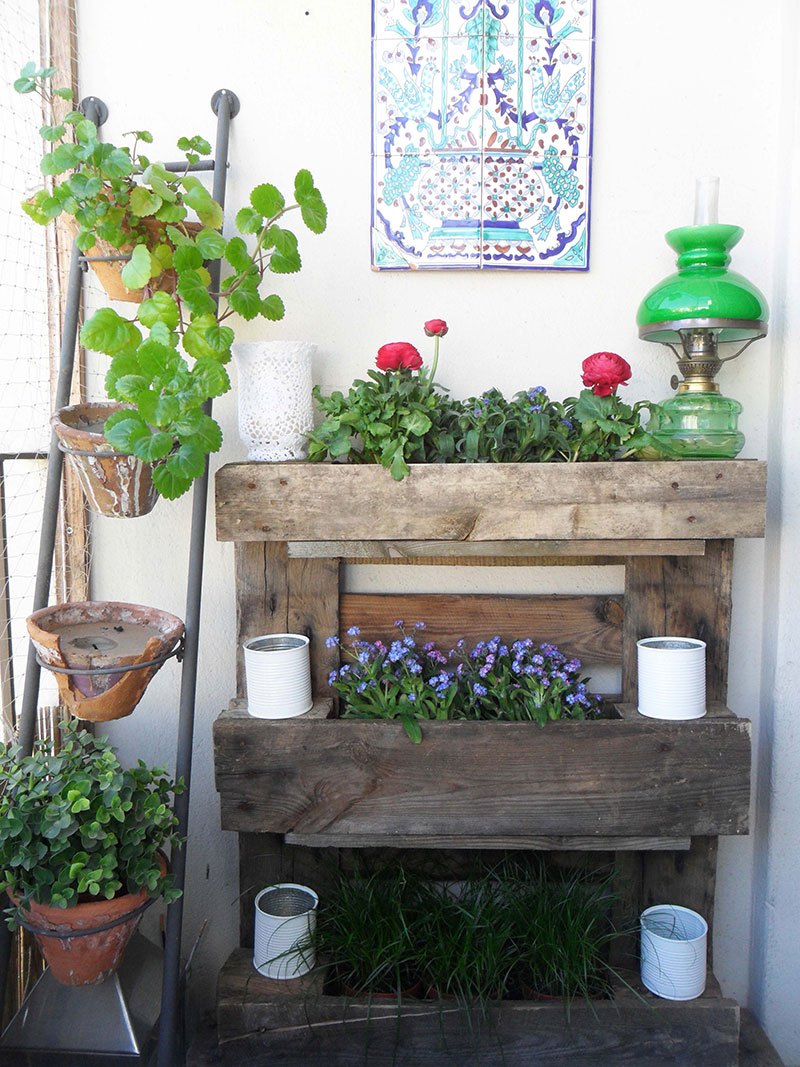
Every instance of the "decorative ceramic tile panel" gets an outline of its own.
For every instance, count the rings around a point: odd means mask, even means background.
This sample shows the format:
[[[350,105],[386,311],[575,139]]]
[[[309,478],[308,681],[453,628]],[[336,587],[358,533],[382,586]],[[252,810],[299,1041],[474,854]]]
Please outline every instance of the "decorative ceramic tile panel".
[[[373,117],[372,264],[375,269],[587,269],[589,261],[589,200],[591,173],[594,0],[373,0]]]

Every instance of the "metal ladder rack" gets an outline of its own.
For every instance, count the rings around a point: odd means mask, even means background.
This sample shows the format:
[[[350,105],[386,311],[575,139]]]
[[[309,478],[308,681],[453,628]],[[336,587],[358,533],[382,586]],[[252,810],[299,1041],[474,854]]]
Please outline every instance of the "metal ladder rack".
[[[185,790],[175,798],[174,810],[178,820],[177,833],[187,841],[171,858],[171,869],[177,889],[184,890],[197,678],[201,602],[208,489],[208,456],[203,475],[194,481],[185,616],[185,647],[182,666],[175,776],[184,780]],[[163,964],[163,976],[156,1067],[176,1067],[183,1057],[178,1042],[182,1015],[180,999],[181,971],[180,963],[184,893],[168,907]],[[64,458],[54,433],[51,437],[33,603],[33,611],[47,606],[52,573]],[[69,403],[82,294],[82,276],[91,260],[74,245],[66,294],[55,402],[56,411]],[[240,110],[240,101],[233,91],[221,88],[212,95],[211,107],[218,120],[213,159],[190,164],[174,163],[164,164],[169,171],[213,171],[212,196],[224,210],[226,187],[230,123]],[[33,750],[41,670],[33,644],[29,645],[22,702],[18,723],[18,740],[24,755]],[[11,936],[5,923],[0,921],[0,1000],[2,1004],[10,958]],[[109,116],[105,102],[90,95],[79,105],[84,115],[100,128]],[[213,291],[220,291],[221,260],[209,264]],[[204,413],[211,414],[211,399],[203,407]],[[124,255],[100,259],[127,259]]]

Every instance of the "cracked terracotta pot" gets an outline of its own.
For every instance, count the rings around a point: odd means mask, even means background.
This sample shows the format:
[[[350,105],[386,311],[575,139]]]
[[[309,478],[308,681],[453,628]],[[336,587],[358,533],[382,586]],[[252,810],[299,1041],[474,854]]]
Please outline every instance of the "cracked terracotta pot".
[[[175,648],[184,634],[184,623],[175,616],[155,608],[116,602],[77,602],[48,607],[34,613],[27,620],[28,631],[45,667],[54,670],[62,705],[74,716],[83,720],[102,722],[121,718],[131,714],[160,665],[106,674],[90,674],[92,669],[130,666],[160,658]],[[54,669],[59,667],[86,673],[64,674]]]
[[[110,517],[137,517],[150,513],[159,497],[152,480],[151,466],[134,456],[117,453],[106,440],[103,434],[104,421],[113,413],[127,406],[107,401],[68,406],[57,411],[50,420],[54,431],[64,448],[66,459],[76,474],[89,507],[95,512]]]
[[[117,970],[132,936],[140,924],[142,912],[132,915],[148,901],[149,890],[145,887],[136,892],[110,899],[92,899],[65,909],[33,902],[20,911],[23,921],[31,927],[36,942],[55,979],[62,984],[73,986],[86,986],[100,983]],[[167,863],[163,854],[159,854],[162,877],[167,871]],[[90,934],[81,933],[111,923],[111,928]],[[17,899],[9,892],[12,903],[18,904]],[[48,935],[55,932],[63,936],[54,937]]]

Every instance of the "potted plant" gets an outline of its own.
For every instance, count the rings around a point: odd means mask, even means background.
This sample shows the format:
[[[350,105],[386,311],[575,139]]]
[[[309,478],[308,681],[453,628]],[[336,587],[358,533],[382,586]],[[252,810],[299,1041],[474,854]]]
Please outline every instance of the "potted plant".
[[[448,333],[447,323],[439,319],[425,322],[425,334],[434,338],[434,357],[429,370],[415,346],[407,342],[389,343],[378,350],[375,370],[369,369],[367,380],[356,380],[346,395],[339,390],[324,398],[318,387],[313,392],[324,420],[309,437],[309,461],[346,459],[354,463],[381,463],[398,482],[409,473],[409,463],[490,462],[504,463],[597,461],[630,458],[656,446],[653,438],[642,426],[642,412],[658,410],[649,400],[627,405],[615,393],[632,376],[629,364],[616,353],[596,352],[582,362],[582,381],[587,388],[561,402],[551,400],[542,386],[518,392],[510,401],[497,389],[487,389],[481,396],[455,401],[435,383],[440,338]]]
[[[468,652],[464,640],[446,652],[429,641],[421,644],[418,638],[426,623],[414,623],[415,634],[407,633],[402,620],[396,620],[397,637],[386,645],[382,640],[366,641],[357,625],[349,628],[350,644],[340,646],[346,663],[329,674],[329,684],[342,699],[341,718],[398,719],[413,742],[422,742],[421,720],[484,720],[546,723],[560,719],[580,719],[600,716],[601,700],[587,691],[587,678],[580,677],[581,663],[564,655],[552,643],[539,644],[528,638],[506,643],[498,636],[477,643]],[[340,644],[338,637],[327,638],[328,648]]]
[[[294,274],[302,268],[296,235],[282,224],[285,214],[297,209],[309,231],[319,234],[326,228],[327,210],[309,170],[299,170],[294,181],[294,201],[289,203],[273,184],[262,183],[253,188],[247,205],[236,214],[237,235],[227,240],[218,231],[223,219],[222,210],[196,176],[187,172],[174,174],[142,153],[140,146],[153,142],[148,131],[136,131],[131,149],[99,141],[95,125],[74,110],[58,125],[41,128],[48,147],[41,170],[52,181],[22,206],[36,222],[44,224],[63,213],[75,220],[78,247],[87,253],[101,240],[130,257],[119,274],[125,288],[143,297],[133,320],[122,316],[111,307],[100,307],[83,326],[80,340],[88,348],[112,357],[105,384],[110,398],[125,406],[106,418],[102,432],[109,449],[152,465],[152,481],[159,495],[172,499],[182,495],[205,469],[207,455],[221,448],[221,428],[204,409],[207,402],[226,393],[231,386],[227,368],[235,333],[224,321],[236,314],[249,321],[260,317],[275,322],[286,313],[281,297],[260,291],[268,274]],[[48,104],[68,91],[48,88],[54,70],[27,65],[14,85],[20,93],[38,93]],[[211,150],[206,140],[182,137],[177,144],[190,165]],[[218,289],[204,263],[221,258],[231,268]],[[77,462],[83,453],[64,435],[61,448]],[[199,218],[199,226],[186,221],[190,211]]]
[[[148,768],[143,762],[124,770],[107,740],[95,738],[72,721],[60,724],[60,742],[54,751],[44,739],[36,742],[32,755],[23,757],[17,745],[0,744],[0,890],[8,890],[13,906],[7,913],[10,927],[20,923],[32,930],[55,978],[68,985],[86,985],[102,981],[118,967],[125,949],[149,900],[161,894],[167,902],[177,898],[162,849],[179,844],[171,801],[183,785],[174,783],[161,768]]]

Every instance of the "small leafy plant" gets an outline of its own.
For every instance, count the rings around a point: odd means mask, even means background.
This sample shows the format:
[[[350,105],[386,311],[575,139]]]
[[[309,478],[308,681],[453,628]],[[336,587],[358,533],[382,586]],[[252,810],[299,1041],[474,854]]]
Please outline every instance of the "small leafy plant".
[[[406,633],[402,620],[395,621],[398,636],[387,645],[379,639],[371,641],[362,638],[359,627],[350,627],[351,644],[340,646],[346,661],[329,675],[329,684],[343,698],[342,717],[351,718],[399,720],[413,743],[422,742],[421,721],[458,719],[528,721],[544,724],[555,719],[595,717],[600,714],[601,700],[587,691],[587,679],[580,678],[581,661],[567,658],[552,644],[535,645],[529,637],[508,645],[498,636],[479,642],[467,653],[463,639],[446,654],[431,641],[420,645],[415,635]],[[338,637],[327,638],[328,648],[339,644]],[[425,629],[424,622],[414,623],[415,633]]]
[[[442,319],[425,323],[426,334],[435,338],[435,353],[431,370],[426,369],[416,348],[405,341],[384,345],[377,354],[378,371],[368,370],[368,380],[356,380],[346,395],[339,390],[324,398],[318,386],[313,393],[324,419],[309,438],[309,461],[346,458],[356,463],[382,463],[397,481],[409,474],[409,463],[492,462],[512,463],[597,461],[629,458],[645,448],[658,448],[654,439],[643,426],[641,413],[659,410],[647,400],[627,406],[615,393],[631,374],[629,364],[614,353],[596,353],[583,361],[583,381],[592,387],[561,402],[551,400],[542,385],[517,393],[509,400],[496,388],[465,400],[454,400],[434,382],[441,338],[449,331]]]
[[[221,448],[222,432],[205,408],[209,401],[226,393],[232,385],[226,368],[236,334],[225,321],[235,314],[249,321],[261,317],[272,322],[284,318],[284,304],[279,295],[261,293],[268,274],[292,274],[302,269],[297,236],[283,224],[284,215],[298,209],[307,229],[318,235],[326,229],[327,209],[308,169],[297,172],[292,203],[272,184],[258,184],[236,217],[237,235],[226,240],[218,230],[223,220],[222,208],[188,167],[212,151],[202,137],[180,138],[177,145],[186,158],[186,169],[175,174],[140,150],[154,139],[147,130],[134,131],[132,147],[117,147],[99,140],[96,126],[78,111],[70,111],[59,125],[41,127],[48,148],[40,166],[49,183],[22,206],[35,222],[44,224],[64,212],[76,220],[78,247],[86,252],[100,241],[130,257],[120,275],[128,290],[144,290],[145,298],[131,320],[109,307],[100,308],[83,326],[80,339],[86,347],[112,357],[105,384],[109,396],[130,406],[108,418],[103,432],[112,448],[153,464],[153,482],[161,495],[169,499],[181,496],[204,471],[208,454]],[[21,93],[37,93],[51,109],[55,98],[69,96],[69,91],[48,86],[54,70],[27,64],[14,86]],[[217,288],[205,263],[222,259],[229,274]],[[188,221],[190,213],[199,218],[199,225]]]
[[[161,894],[168,903],[179,896],[170,875],[162,876],[158,853],[163,847],[179,845],[172,801],[183,785],[174,783],[162,768],[148,768],[141,759],[134,767],[124,770],[107,739],[96,739],[73,720],[61,724],[61,747],[54,753],[43,739],[36,742],[32,755],[22,757],[19,746],[0,744],[0,890],[11,890],[23,910],[31,901],[64,909],[93,898],[109,898],[147,888],[152,895]],[[17,909],[7,912],[12,928]]]

